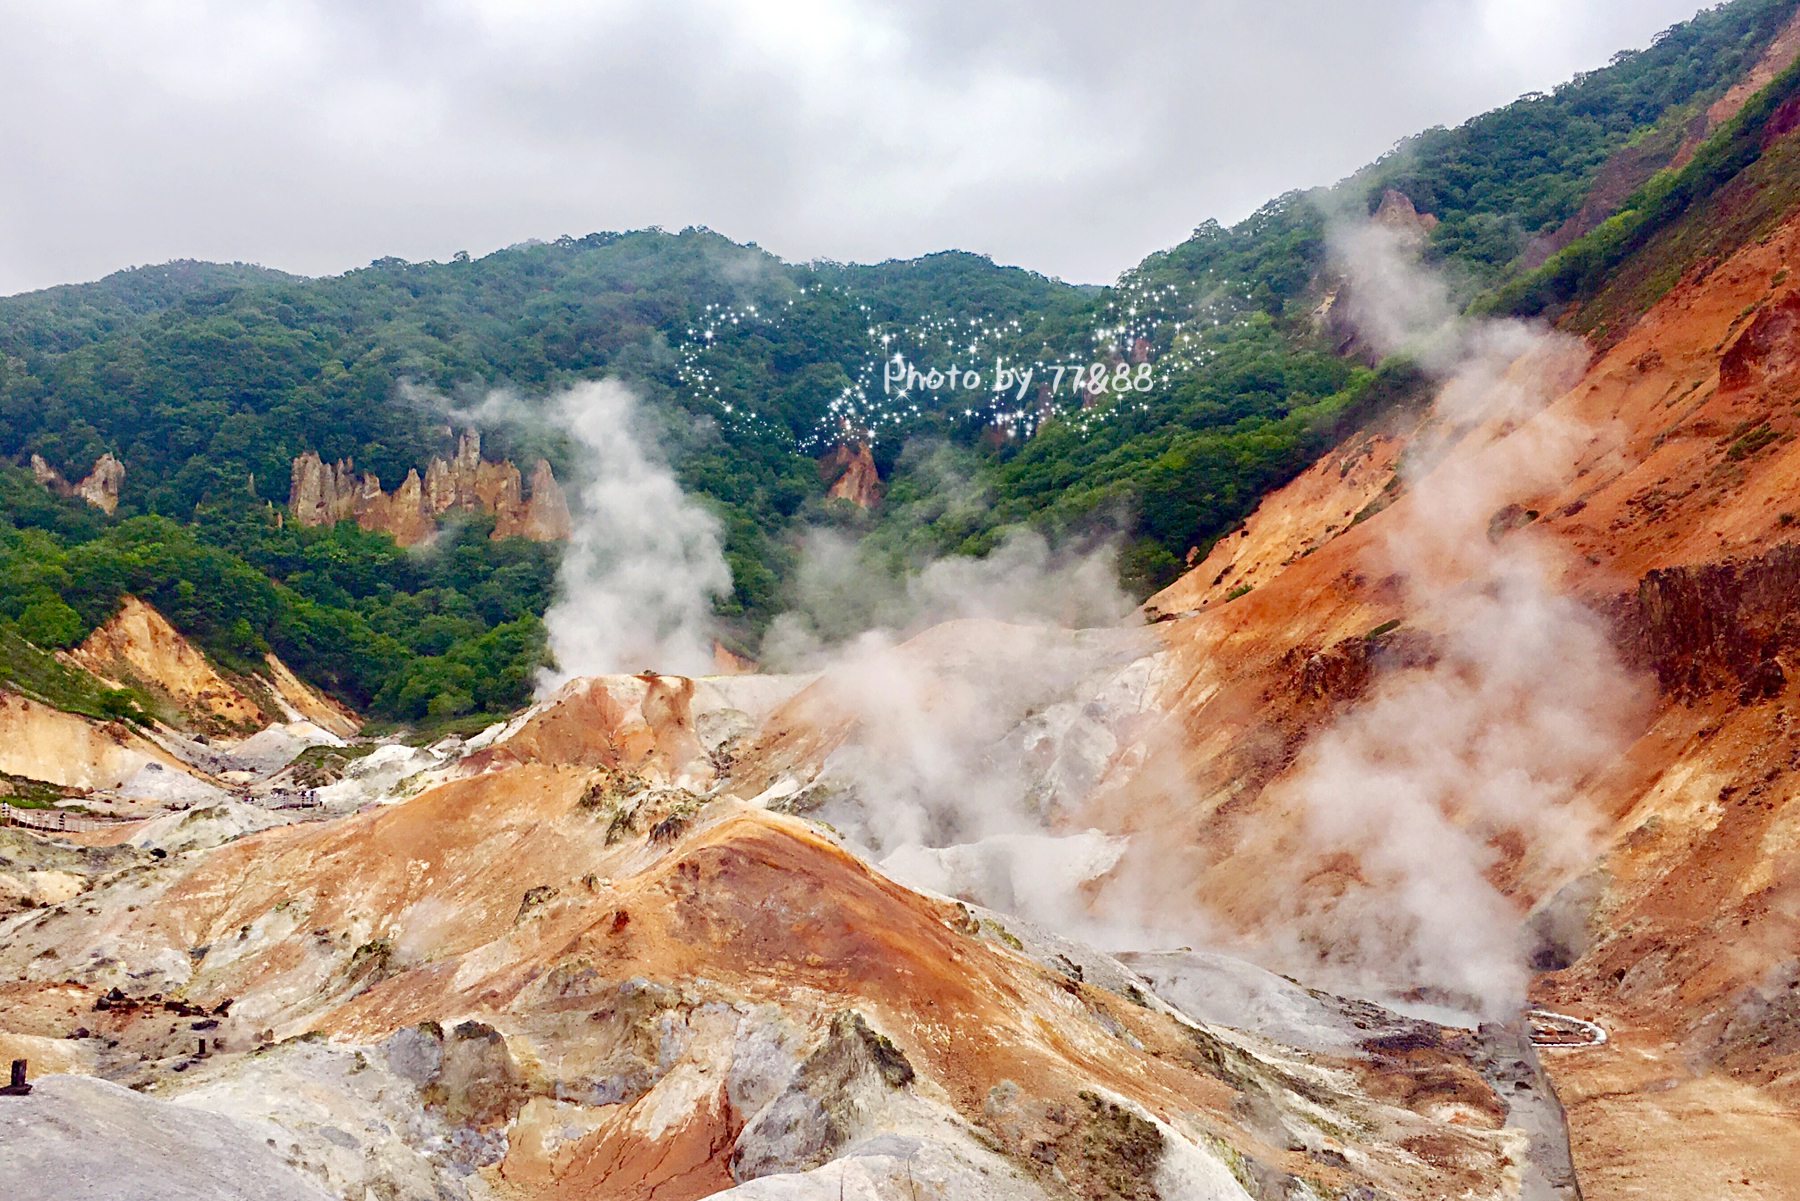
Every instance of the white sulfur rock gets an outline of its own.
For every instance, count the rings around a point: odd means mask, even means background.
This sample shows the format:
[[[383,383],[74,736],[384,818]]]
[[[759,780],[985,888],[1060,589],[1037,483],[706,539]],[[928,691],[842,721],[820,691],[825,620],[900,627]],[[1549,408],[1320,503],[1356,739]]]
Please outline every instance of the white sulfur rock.
[[[18,1194],[68,1201],[120,1201],[127,1198],[154,1198],[166,1201],[328,1201],[332,1195],[288,1163],[247,1125],[224,1115],[167,1104],[103,1080],[54,1074],[32,1081],[33,1092],[27,1097],[7,1098],[0,1110],[0,1162]]]

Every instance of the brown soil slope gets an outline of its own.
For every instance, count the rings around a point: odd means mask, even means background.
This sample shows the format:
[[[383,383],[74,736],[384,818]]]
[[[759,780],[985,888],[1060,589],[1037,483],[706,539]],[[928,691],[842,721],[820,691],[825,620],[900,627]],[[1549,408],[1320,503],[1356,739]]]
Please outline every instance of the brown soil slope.
[[[209,719],[232,729],[259,726],[267,719],[257,705],[217,673],[202,654],[149,605],[128,595],[115,615],[96,630],[72,653],[79,664],[101,677],[142,683],[166,694],[182,710],[205,722]]]
[[[1146,603],[1145,610],[1152,620],[1187,614],[1265,583],[1351,526],[1393,486],[1406,436],[1393,433],[1359,434],[1327,454],[1293,482],[1263,500],[1249,521],[1218,541],[1200,565]]]
[[[1214,1180],[1202,1196],[1509,1196],[1525,1148],[1473,1047],[1414,1023],[1384,1051],[1342,1055],[1286,1049],[1256,1037],[1184,1023],[1147,995],[1101,987],[1068,962],[1055,970],[1021,952],[1017,938],[952,901],[923,896],[884,878],[806,822],[667,786],[687,761],[680,682],[664,677],[632,688],[572,687],[493,750],[465,760],[465,775],[398,804],[325,823],[282,827],[178,858],[113,865],[77,905],[47,911],[10,929],[0,956],[6,1028],[24,1037],[58,1036],[78,1023],[100,1049],[91,1070],[150,1089],[274,1065],[304,1042],[266,1050],[275,1040],[318,1035],[365,1048],[398,1038],[437,1056],[425,1105],[459,1130],[486,1182],[508,1197],[699,1198],[772,1171],[808,1169],[881,1132],[955,1146],[988,1176],[980,1190],[929,1189],[920,1196],[1151,1197],[1154,1179]],[[210,1042],[207,1059],[193,1057],[195,1031]]]
[[[1684,281],[1539,412],[1455,431],[1440,419],[1417,436],[1412,454],[1426,464],[1390,507],[1330,540],[1298,558],[1247,595],[1220,606],[1214,562],[1151,604],[1166,613],[1214,602],[1203,614],[1160,626],[1170,652],[1167,727],[1144,743],[1151,767],[1098,801],[1088,818],[1112,830],[1155,830],[1162,878],[1184,879],[1197,910],[1252,939],[1305,906],[1294,890],[1331,900],[1362,884],[1358,864],[1309,859],[1305,817],[1288,786],[1332,723],[1434,661],[1454,613],[1443,599],[1493,547],[1521,547],[1556,586],[1605,622],[1629,669],[1616,714],[1630,749],[1579,780],[1579,805],[1598,831],[1590,844],[1523,825],[1492,830],[1486,875],[1522,913],[1563,889],[1547,913],[1566,933],[1533,988],[1545,1001],[1604,1023],[1615,1035],[1604,1048],[1549,1053],[1569,1111],[1586,1197],[1800,1196],[1800,804],[1796,804],[1792,627],[1800,596],[1792,563],[1800,501],[1800,297],[1787,277],[1800,256],[1800,221],[1791,219],[1763,241]],[[1317,470],[1266,502],[1237,541],[1293,555],[1296,499],[1318,488]],[[1482,481],[1468,513],[1423,513],[1453,482]],[[1395,553],[1405,531],[1426,524],[1440,532],[1425,561]],[[1331,525],[1344,504],[1314,519]]]

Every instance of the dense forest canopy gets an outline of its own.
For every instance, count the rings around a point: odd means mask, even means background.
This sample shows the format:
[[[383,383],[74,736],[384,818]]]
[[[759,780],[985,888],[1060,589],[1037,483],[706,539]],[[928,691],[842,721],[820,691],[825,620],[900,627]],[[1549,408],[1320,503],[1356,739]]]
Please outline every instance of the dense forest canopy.
[[[1485,286],[1501,280],[1533,239],[1549,234],[1579,210],[1608,158],[1627,144],[1665,133],[1675,135],[1753,65],[1794,11],[1792,0],[1742,0],[1703,11],[1658,36],[1646,50],[1619,52],[1609,67],[1579,76],[1548,94],[1532,95],[1452,129],[1433,128],[1401,144],[1396,151],[1354,179],[1371,198],[1390,186],[1407,194],[1419,209],[1440,218],[1432,237],[1436,255]]]
[[[384,259],[336,277],[308,279],[243,264],[172,263],[0,300],[0,458],[0,616],[36,645],[68,646],[105,618],[125,592],[142,595],[229,664],[249,665],[269,649],[352,704],[398,720],[507,709],[523,701],[545,652],[541,619],[553,593],[556,547],[487,537],[491,524],[461,521],[423,555],[356,528],[300,529],[282,521],[293,457],[309,450],[375,473],[389,486],[451,448],[461,409],[502,388],[531,404],[574,381],[612,374],[633,384],[682,483],[719,517],[736,590],[718,605],[727,640],[747,652],[786,602],[801,529],[827,523],[868,537],[894,571],[943,552],[982,553],[1020,522],[1063,537],[1119,534],[1125,582],[1142,592],[1162,584],[1347,427],[1420,390],[1407,365],[1353,358],[1314,322],[1333,214],[1372,212],[1391,188],[1437,219],[1426,251],[1466,288],[1532,288],[1528,251],[1580,210],[1610,156],[1649,138],[1670,138],[1739,78],[1793,13],[1797,0],[1735,0],[1668,31],[1645,50],[1455,128],[1426,131],[1335,188],[1280,197],[1230,229],[1210,221],[1102,289],[1076,287],[959,251],[876,265],[792,264],[700,228],[588,234],[439,263]],[[826,497],[818,457],[847,441],[869,442],[891,501],[867,513]],[[108,451],[127,465],[116,517],[49,495],[24,467],[33,454],[74,480]],[[551,425],[485,430],[491,456],[547,457],[565,480],[581,466]],[[943,446],[979,505],[948,503],[942,457],[917,451]]]

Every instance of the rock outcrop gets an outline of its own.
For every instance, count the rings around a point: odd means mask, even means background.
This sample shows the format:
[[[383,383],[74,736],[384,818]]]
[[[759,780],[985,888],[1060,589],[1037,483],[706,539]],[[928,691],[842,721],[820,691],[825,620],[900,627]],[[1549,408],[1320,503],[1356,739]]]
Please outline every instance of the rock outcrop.
[[[30,456],[29,465],[35,478],[39,484],[60,495],[72,495],[72,487],[40,454],[34,453]]]
[[[1365,318],[1379,312],[1384,301],[1374,294],[1365,296],[1352,280],[1353,270],[1333,252],[1333,262],[1312,281],[1315,301],[1309,318],[1314,332],[1329,341],[1339,355],[1360,359],[1373,367],[1390,351],[1381,338],[1369,339],[1363,328]],[[1367,227],[1389,251],[1415,260],[1423,256],[1430,235],[1440,223],[1435,215],[1419,212],[1407,193],[1387,188]]]
[[[291,472],[289,515],[296,524],[308,527],[333,524],[353,516],[356,482],[348,460],[334,464],[322,461],[316,452],[308,452],[294,459]]]
[[[66,497],[79,497],[87,503],[102,510],[110,516],[116,513],[125,472],[124,464],[107,451],[95,463],[91,472],[78,483],[72,485],[40,455],[34,453],[30,458],[30,468],[38,482],[57,494]]]
[[[1393,230],[1413,240],[1422,241],[1440,223],[1435,215],[1419,213],[1410,197],[1396,189],[1389,189],[1384,192],[1382,200],[1373,216],[1376,226]]]
[[[109,515],[116,513],[125,472],[124,464],[108,452],[96,462],[91,473],[75,486],[75,494],[92,506],[99,508]]]
[[[1609,608],[1617,642],[1630,663],[1654,673],[1663,691],[1690,703],[1722,688],[1736,693],[1744,704],[1782,694],[1787,680],[1781,662],[1800,650],[1800,547],[1788,543],[1750,560],[1665,568],[1648,572],[1634,592],[1617,600]]]
[[[827,498],[846,500],[864,509],[869,509],[879,502],[883,493],[882,483],[869,446],[866,442],[859,441],[852,444],[841,444],[818,462],[821,479],[829,484]]]
[[[530,496],[521,509],[503,512],[495,534],[499,537],[517,535],[533,541],[566,541],[572,534],[572,518],[566,497],[548,462],[540,457],[534,465],[530,483]]]
[[[96,630],[71,654],[75,661],[104,680],[142,684],[166,695],[177,707],[203,724],[213,719],[229,727],[246,728],[263,724],[267,719],[257,704],[217,673],[205,657],[154,609],[135,597],[127,596],[114,616]]]
[[[352,737],[361,727],[361,721],[354,713],[308,686],[272,652],[264,656],[267,673],[267,683],[278,706],[283,708],[289,721],[306,721],[340,738]]]
[[[370,472],[358,475],[349,459],[330,464],[311,451],[296,458],[292,465],[289,507],[290,516],[302,526],[320,526],[351,519],[363,528],[388,533],[405,547],[429,540],[436,532],[438,518],[454,511],[477,512],[496,516],[495,538],[522,537],[536,541],[566,541],[573,526],[567,500],[547,461],[539,459],[533,468],[529,498],[524,494],[521,472],[509,461],[490,463],[481,457],[479,435],[471,431],[461,437],[454,458],[432,460],[423,478],[413,469],[392,493],[383,492],[379,478]]]

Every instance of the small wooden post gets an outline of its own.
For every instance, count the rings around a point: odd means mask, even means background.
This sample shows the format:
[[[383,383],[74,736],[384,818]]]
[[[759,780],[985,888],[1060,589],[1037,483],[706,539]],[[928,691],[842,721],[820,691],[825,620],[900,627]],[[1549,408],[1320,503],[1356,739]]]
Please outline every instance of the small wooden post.
[[[32,1086],[26,1081],[28,1061],[24,1059],[16,1059],[11,1062],[11,1083],[4,1088],[0,1088],[0,1096],[20,1096],[29,1095]]]

